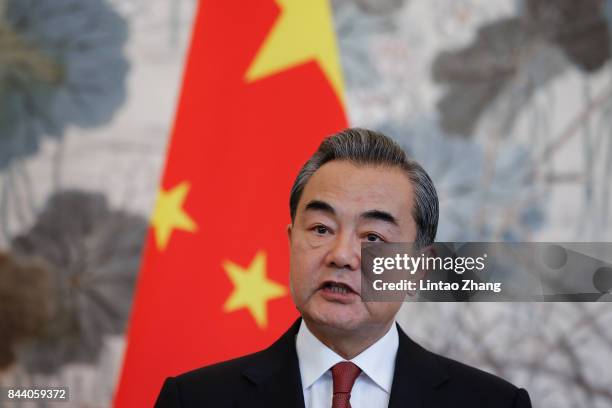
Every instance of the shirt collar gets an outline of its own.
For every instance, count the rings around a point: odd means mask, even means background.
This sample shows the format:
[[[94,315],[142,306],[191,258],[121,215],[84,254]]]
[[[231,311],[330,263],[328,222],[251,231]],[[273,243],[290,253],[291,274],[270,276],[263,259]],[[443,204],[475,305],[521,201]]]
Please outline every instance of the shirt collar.
[[[380,339],[350,361],[356,364],[371,380],[388,393],[390,392],[394,374],[395,360],[399,344],[399,337],[396,325],[392,324],[390,330]],[[302,319],[296,339],[296,346],[303,388],[307,389],[333,366],[337,363],[345,360],[325,345],[313,335]]]

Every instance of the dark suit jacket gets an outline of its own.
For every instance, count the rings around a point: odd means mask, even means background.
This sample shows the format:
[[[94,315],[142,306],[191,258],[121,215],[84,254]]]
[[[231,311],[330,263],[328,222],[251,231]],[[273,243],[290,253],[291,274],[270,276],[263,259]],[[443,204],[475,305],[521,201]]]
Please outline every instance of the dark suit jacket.
[[[286,333],[269,348],[250,355],[198,369],[166,380],[156,402],[155,408],[236,407],[304,407],[304,403],[295,340],[300,322],[299,318]],[[444,408],[448,407],[491,408],[530,408],[531,404],[527,392],[495,376],[427,351],[409,338],[398,325],[399,344],[389,404],[389,408]]]

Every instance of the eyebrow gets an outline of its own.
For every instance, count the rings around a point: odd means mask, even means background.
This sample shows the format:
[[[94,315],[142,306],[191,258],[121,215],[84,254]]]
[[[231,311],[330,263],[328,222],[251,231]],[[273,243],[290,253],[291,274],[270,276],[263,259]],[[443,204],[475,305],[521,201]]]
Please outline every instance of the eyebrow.
[[[396,218],[389,213],[385,211],[379,210],[370,210],[361,214],[359,218],[371,220],[376,220],[386,222],[398,226],[398,222],[397,222]]]
[[[312,200],[305,206],[305,210],[317,210],[326,212],[335,215],[336,213],[333,207],[329,204],[323,201],[319,200]]]
[[[380,210],[370,210],[361,214],[360,217],[361,219],[382,221],[393,225],[398,226],[399,225],[396,218],[388,212]],[[305,206],[305,210],[309,210],[320,211],[326,212],[332,215],[336,215],[336,212],[332,206],[328,203],[320,200],[312,200]]]

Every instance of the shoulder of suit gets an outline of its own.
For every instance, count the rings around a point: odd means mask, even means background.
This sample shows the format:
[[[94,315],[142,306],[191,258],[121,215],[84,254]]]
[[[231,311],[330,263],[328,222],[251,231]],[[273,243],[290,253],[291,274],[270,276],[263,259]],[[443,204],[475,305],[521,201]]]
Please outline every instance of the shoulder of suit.
[[[449,389],[454,394],[479,396],[485,399],[488,395],[496,400],[506,400],[510,401],[516,398],[519,388],[503,378],[469,365],[441,355],[426,351],[433,357],[444,370],[447,374],[447,379],[437,387]]]
[[[486,384],[488,386],[496,386],[514,391],[517,387],[506,380],[498,376],[447,357],[437,355],[437,357],[446,368],[451,377],[462,381],[469,382],[476,381],[482,384]]]
[[[279,339],[267,348],[257,352],[233,359],[202,367],[185,373],[180,375],[175,378],[177,384],[185,386],[194,385],[202,386],[203,384],[207,384],[212,387],[222,386],[226,385],[230,382],[234,383],[247,380],[252,382],[264,377],[277,368],[288,358],[295,354],[295,336],[299,327],[300,320],[298,319]]]
[[[430,383],[436,387],[440,387],[461,389],[467,392],[493,391],[505,395],[513,395],[517,392],[518,388],[503,378],[474,367],[441,355],[428,350],[408,337],[403,331],[399,325],[400,345],[403,348],[401,361],[419,370],[428,372],[421,377],[429,377]]]
[[[232,379],[238,379],[245,370],[254,364],[258,363],[262,358],[263,351],[254,353],[237,358],[202,367],[182,374],[174,378],[177,382],[183,385],[196,384],[200,386],[203,384],[210,384],[214,386],[216,384],[225,384]]]

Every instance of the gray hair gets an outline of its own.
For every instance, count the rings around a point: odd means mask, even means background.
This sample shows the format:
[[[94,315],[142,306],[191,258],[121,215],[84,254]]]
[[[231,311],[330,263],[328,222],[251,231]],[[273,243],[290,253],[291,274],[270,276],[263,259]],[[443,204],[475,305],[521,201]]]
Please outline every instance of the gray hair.
[[[289,206],[292,224],[295,219],[298,204],[306,184],[312,175],[327,162],[338,160],[346,160],[358,165],[378,165],[395,166],[401,168],[412,182],[415,194],[412,216],[417,226],[417,234],[415,242],[417,247],[424,247],[434,242],[437,229],[439,209],[438,197],[433,182],[422,166],[415,161],[408,159],[405,151],[394,141],[384,134],[363,128],[348,128],[325,139],[320,145],[318,149],[304,165],[299,172],[291,189]]]

